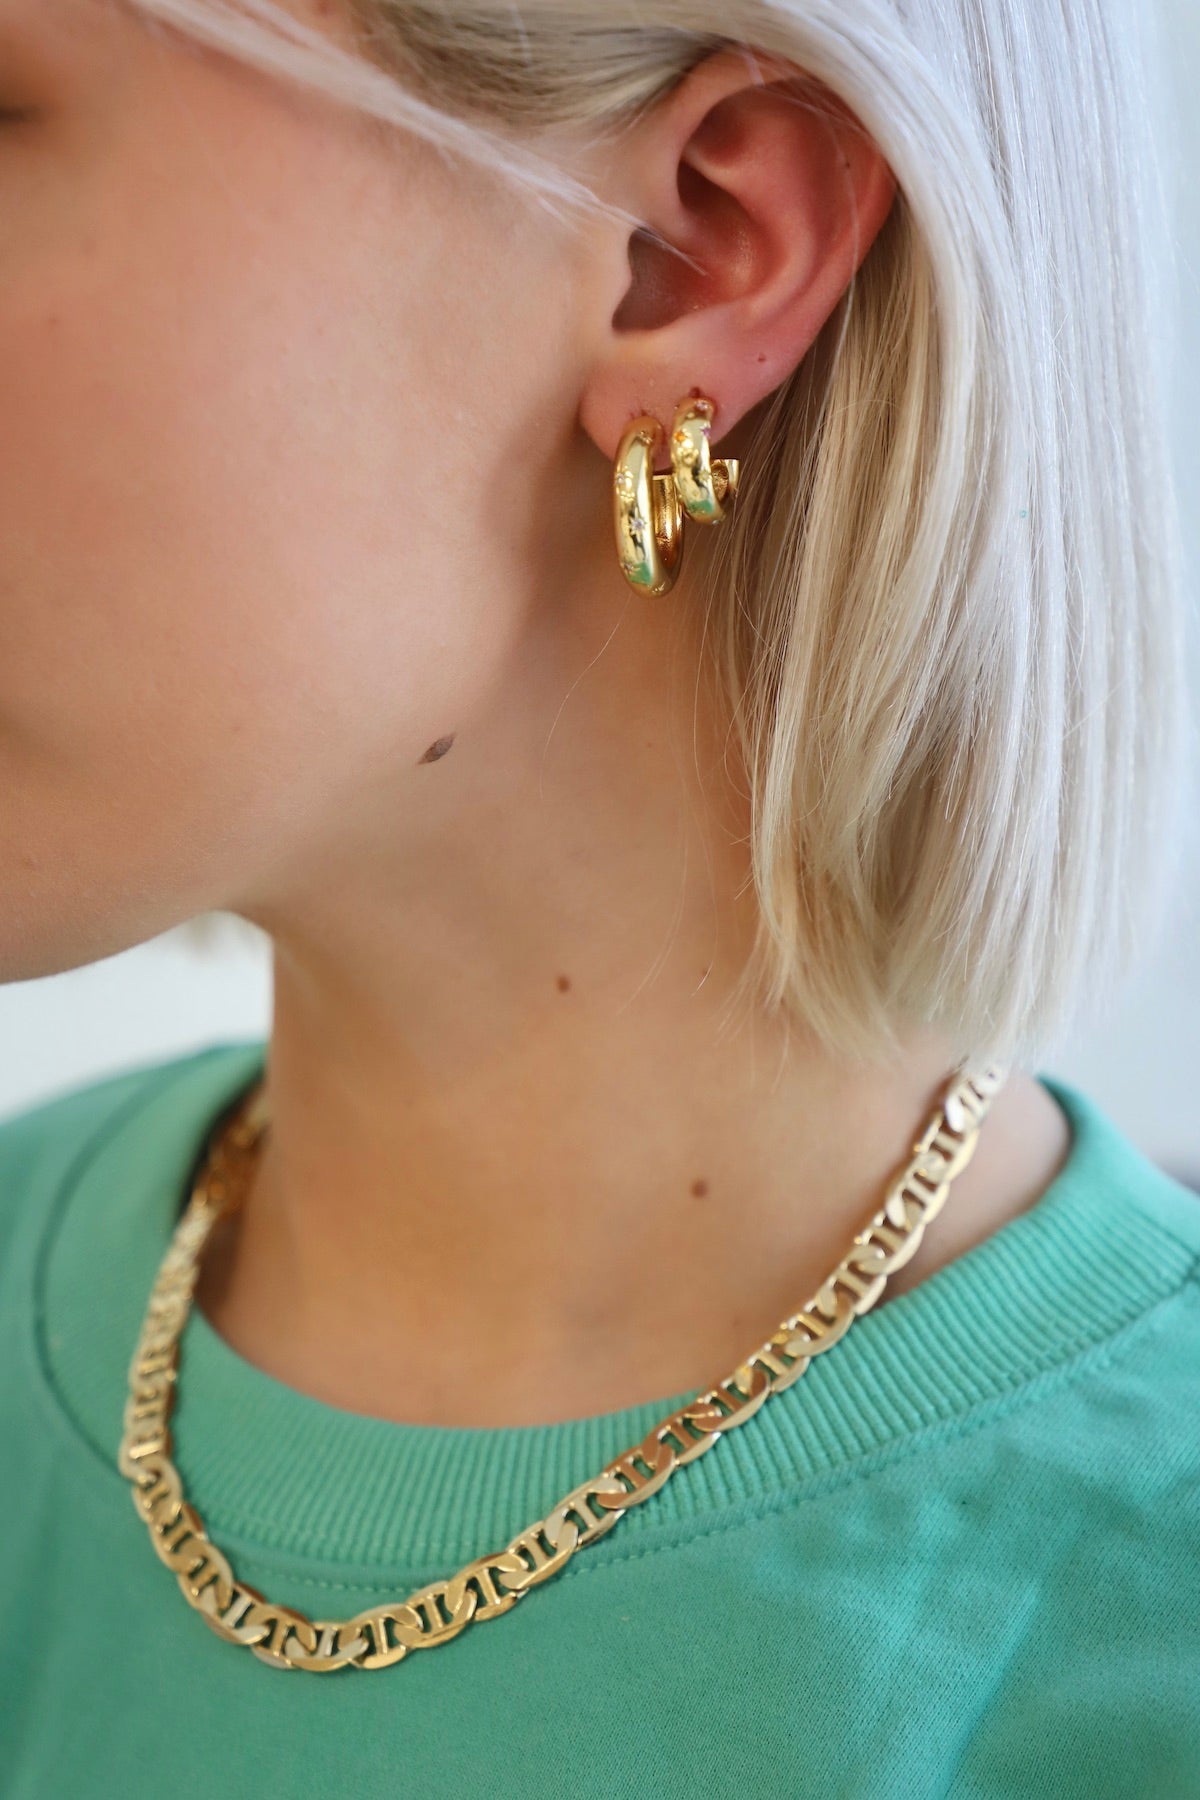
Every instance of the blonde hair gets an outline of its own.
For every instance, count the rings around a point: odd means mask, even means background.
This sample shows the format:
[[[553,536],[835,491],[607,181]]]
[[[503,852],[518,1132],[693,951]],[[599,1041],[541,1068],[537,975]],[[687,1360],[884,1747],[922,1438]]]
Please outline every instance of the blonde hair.
[[[708,53],[730,43],[789,63],[844,102],[880,148],[898,182],[897,201],[845,298],[799,366],[768,400],[705,601],[713,674],[726,686],[752,791],[751,857],[760,928],[743,981],[766,1005],[793,1011],[837,1050],[868,1057],[895,1053],[904,1022],[938,1025],[964,1054],[1031,1055],[1074,1020],[1089,993],[1106,997],[1162,920],[1181,815],[1184,757],[1181,547],[1163,414],[1171,253],[1156,138],[1155,65],[1136,36],[1150,10],[1103,0],[719,0],[467,0],[450,8],[401,0],[344,0],[361,48],[357,57],[266,0],[132,0],[141,15],[359,108],[510,179],[561,217],[613,212],[543,150],[557,125],[589,135],[618,132]]]

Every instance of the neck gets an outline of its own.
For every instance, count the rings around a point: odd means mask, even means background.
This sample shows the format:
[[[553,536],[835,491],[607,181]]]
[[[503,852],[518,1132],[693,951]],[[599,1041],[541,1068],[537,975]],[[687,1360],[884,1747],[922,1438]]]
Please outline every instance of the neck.
[[[451,753],[390,775],[388,793],[354,795],[315,869],[238,909],[271,931],[275,956],[274,1016],[266,1077],[273,1124],[245,1206],[209,1243],[196,1302],[237,1351],[275,1376],[334,1405],[413,1423],[521,1425],[608,1411],[710,1384],[813,1293],[881,1202],[955,1068],[947,1044],[931,1031],[910,1033],[902,1056],[880,1068],[836,1059],[807,1033],[733,1002],[752,927],[746,819],[713,803],[730,789],[726,723],[705,712],[700,682],[662,680],[663,619],[643,604],[626,613],[608,647],[588,643],[583,625],[520,662],[512,690],[457,731]],[[927,1244],[888,1286],[896,1293],[1041,1191],[1066,1150],[1062,1116],[1039,1084],[1011,1076]]]

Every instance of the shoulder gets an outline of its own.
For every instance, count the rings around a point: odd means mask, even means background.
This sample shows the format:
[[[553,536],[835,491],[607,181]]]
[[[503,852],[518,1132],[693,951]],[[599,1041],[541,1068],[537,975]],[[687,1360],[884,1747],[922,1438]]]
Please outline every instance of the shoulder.
[[[1136,1217],[1148,1236],[1160,1235],[1172,1241],[1193,1259],[1200,1258],[1200,1195],[1154,1162],[1122,1130],[1091,1095],[1060,1078],[1043,1073],[1037,1079],[1058,1102],[1072,1129],[1072,1150],[1058,1181],[1090,1189],[1095,1207],[1116,1213],[1119,1208],[1131,1222]]]
[[[0,1118],[0,1261],[23,1222],[52,1204],[54,1197],[95,1154],[110,1134],[122,1128],[155,1094],[198,1065],[222,1053],[223,1045],[131,1065],[94,1080],[65,1087]]]

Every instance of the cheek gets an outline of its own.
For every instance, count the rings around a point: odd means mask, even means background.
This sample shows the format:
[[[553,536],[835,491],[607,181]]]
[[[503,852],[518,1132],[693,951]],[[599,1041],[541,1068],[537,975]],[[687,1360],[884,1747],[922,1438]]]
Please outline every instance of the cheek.
[[[36,251],[14,214],[0,304],[0,978],[25,944],[29,974],[107,954],[246,890],[262,868],[322,841],[345,800],[379,777],[393,813],[402,775],[490,694],[522,622],[511,471],[509,404],[474,325],[485,308],[463,285],[455,217],[405,171],[384,181],[302,118],[266,127],[261,94],[227,100],[225,87],[200,140],[177,139],[171,120],[130,108],[131,147],[119,165],[81,159],[68,184],[69,207],[39,208]]]
[[[33,977],[112,953],[236,895],[272,857],[317,836],[335,790],[353,787],[378,754],[382,719],[409,763],[445,728],[446,709],[427,702],[429,668],[437,661],[437,617],[396,575],[406,569],[399,510],[382,505],[383,484],[360,469],[337,406],[321,399],[342,390],[322,351],[323,332],[306,347],[246,298],[246,310],[199,305],[196,294],[158,295],[140,314],[124,293],[92,287],[85,306],[60,302],[18,322],[0,298],[0,340],[9,369],[0,475],[0,981]],[[368,421],[367,436],[379,446],[379,421]]]
[[[148,877],[157,858],[219,872],[212,846],[242,855],[275,829],[302,829],[327,796],[360,780],[365,760],[388,753],[407,766],[458,719],[486,623],[486,580],[446,558],[460,497],[446,445],[418,434],[444,398],[423,385],[420,325],[388,347],[347,327],[356,306],[380,310],[347,245],[331,283],[329,234],[287,231],[276,244],[238,245],[224,219],[203,230],[192,217],[186,240],[157,223],[148,258],[133,237],[38,275],[36,305],[16,288],[0,300],[6,427],[0,439],[0,771],[11,808],[37,788],[26,822],[59,814],[64,837],[141,857]]]

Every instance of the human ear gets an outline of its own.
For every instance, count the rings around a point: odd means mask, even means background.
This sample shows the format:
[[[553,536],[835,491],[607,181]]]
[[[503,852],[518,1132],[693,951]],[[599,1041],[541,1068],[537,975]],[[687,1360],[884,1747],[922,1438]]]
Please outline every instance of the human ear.
[[[617,176],[623,202],[671,248],[643,232],[621,241],[623,289],[601,327],[580,406],[580,423],[610,459],[628,422],[641,412],[653,412],[668,427],[677,400],[696,389],[717,403],[713,443],[793,371],[838,303],[889,213],[896,179],[867,133],[843,103],[793,65],[727,48],[706,58],[638,122],[624,142]]]

